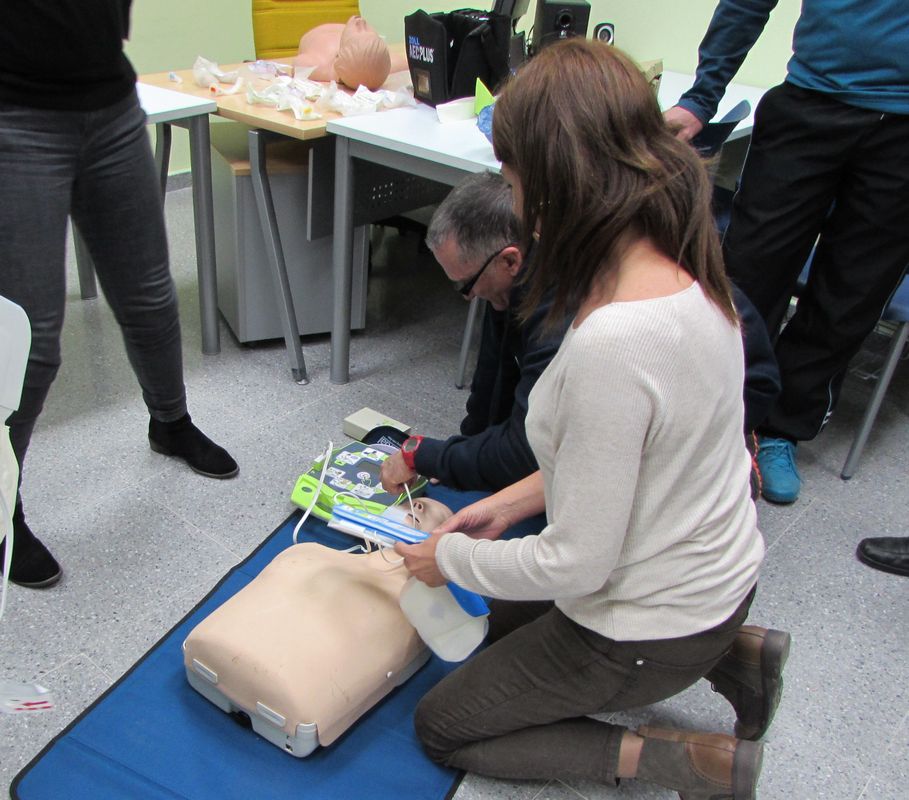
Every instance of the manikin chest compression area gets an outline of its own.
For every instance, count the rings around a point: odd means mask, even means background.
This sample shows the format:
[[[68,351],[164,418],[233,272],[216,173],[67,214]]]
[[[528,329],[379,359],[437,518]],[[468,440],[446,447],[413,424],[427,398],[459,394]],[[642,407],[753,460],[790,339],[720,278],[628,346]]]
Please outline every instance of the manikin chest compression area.
[[[430,589],[412,579],[395,553],[381,549],[363,553],[340,551],[312,542],[293,545],[281,553],[251,582],[195,627],[184,642],[184,664],[189,682],[200,693],[227,713],[245,716],[257,733],[296,757],[309,755],[318,745],[330,745],[361,716],[398,685],[410,678],[430,657],[430,650],[407,615],[416,619],[428,642],[463,659],[481,642],[486,630],[486,614],[470,615],[460,611],[446,587]],[[412,534],[435,529],[452,511],[430,498],[418,498],[398,519],[417,523],[408,529]],[[452,640],[452,619],[459,630]],[[469,631],[470,643],[464,647],[465,631]],[[419,622],[429,620],[429,628]]]

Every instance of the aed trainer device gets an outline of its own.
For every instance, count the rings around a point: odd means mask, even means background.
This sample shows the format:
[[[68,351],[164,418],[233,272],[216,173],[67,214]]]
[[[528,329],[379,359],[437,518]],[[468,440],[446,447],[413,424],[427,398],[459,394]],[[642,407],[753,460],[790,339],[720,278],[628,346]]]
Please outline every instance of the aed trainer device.
[[[324,462],[324,453],[316,459],[310,469],[299,477],[291,494],[291,502],[305,510],[314,504],[312,513],[324,521],[328,521],[336,504],[341,503],[359,508],[374,514],[380,514],[388,507],[398,505],[406,499],[406,494],[392,495],[385,491],[380,480],[381,465],[391,455],[397,452],[397,448],[381,444],[365,444],[361,442],[351,442],[332,451],[326,466]],[[425,478],[419,477],[410,488],[411,497],[422,493],[427,483]]]

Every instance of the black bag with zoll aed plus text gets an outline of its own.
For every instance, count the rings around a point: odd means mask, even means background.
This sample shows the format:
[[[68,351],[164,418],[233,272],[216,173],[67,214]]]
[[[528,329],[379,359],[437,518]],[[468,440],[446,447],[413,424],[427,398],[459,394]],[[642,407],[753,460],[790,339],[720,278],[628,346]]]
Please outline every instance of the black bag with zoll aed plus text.
[[[420,9],[404,18],[408,61],[415,97],[433,106],[455,99],[474,95],[477,77],[493,92],[509,72],[509,48],[512,35],[511,21],[507,16],[493,12],[469,9],[429,14]]]

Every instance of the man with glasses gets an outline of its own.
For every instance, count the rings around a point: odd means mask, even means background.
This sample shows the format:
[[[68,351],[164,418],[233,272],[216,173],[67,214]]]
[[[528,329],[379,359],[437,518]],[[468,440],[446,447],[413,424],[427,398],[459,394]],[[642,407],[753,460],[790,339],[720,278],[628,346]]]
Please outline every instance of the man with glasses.
[[[467,299],[478,297],[488,300],[478,361],[459,434],[444,440],[410,436],[401,451],[385,461],[380,478],[387,491],[402,491],[401,486],[418,473],[460,490],[498,490],[536,471],[537,465],[527,441],[524,424],[530,390],[557,351],[569,318],[554,335],[540,336],[540,325],[548,310],[548,302],[541,305],[530,319],[522,324],[513,310],[518,307],[523,289],[519,278],[530,265],[517,243],[520,239],[519,223],[513,211],[511,189],[500,176],[489,172],[470,176],[453,189],[434,214],[427,231],[427,244],[457,290]]]

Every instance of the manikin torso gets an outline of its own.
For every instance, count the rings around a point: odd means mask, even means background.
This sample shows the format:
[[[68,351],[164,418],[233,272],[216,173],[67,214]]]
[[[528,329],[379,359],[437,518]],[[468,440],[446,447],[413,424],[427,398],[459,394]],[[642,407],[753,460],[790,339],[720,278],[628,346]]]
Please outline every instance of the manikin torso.
[[[255,708],[258,701],[287,717],[286,732],[292,735],[298,722],[316,722],[322,746],[332,742],[396,684],[396,676],[424,652],[425,646],[398,606],[398,596],[409,575],[394,552],[346,553],[314,543],[302,543],[284,550],[251,582],[196,627],[187,639],[184,658],[189,666],[195,658],[217,674],[220,689],[242,708]],[[413,501],[418,528],[432,530],[452,513],[445,505],[425,498]]]

